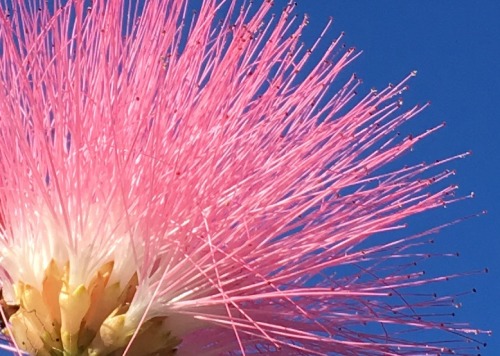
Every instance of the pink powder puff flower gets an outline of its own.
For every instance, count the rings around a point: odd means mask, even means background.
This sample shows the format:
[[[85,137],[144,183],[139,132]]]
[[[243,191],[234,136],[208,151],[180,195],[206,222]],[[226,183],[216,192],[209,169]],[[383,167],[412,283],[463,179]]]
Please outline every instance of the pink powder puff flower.
[[[414,137],[399,138],[394,131],[427,106],[402,109],[400,96],[413,72],[399,84],[355,99],[360,82],[354,75],[337,91],[331,90],[341,70],[359,54],[335,39],[317,62],[310,58],[318,43],[309,48],[300,42],[300,35],[308,20],[292,16],[293,4],[273,18],[271,1],[259,1],[240,8],[238,1],[205,0],[194,16],[187,0],[105,1],[56,0],[55,4],[32,0],[5,2],[0,13],[0,201],[2,217],[0,260],[5,349],[39,355],[249,355],[254,354],[311,355],[376,355],[469,354],[477,347],[466,334],[478,331],[435,318],[441,308],[453,307],[453,298],[415,292],[414,288],[451,277],[427,278],[409,264],[422,256],[415,248],[427,245],[426,233],[373,244],[370,237],[403,228],[406,218],[453,201],[454,186],[442,187],[439,183],[454,173],[447,170],[437,174],[435,169],[450,160],[395,169],[386,167],[436,128]],[[423,341],[418,335],[424,329],[445,337]]]

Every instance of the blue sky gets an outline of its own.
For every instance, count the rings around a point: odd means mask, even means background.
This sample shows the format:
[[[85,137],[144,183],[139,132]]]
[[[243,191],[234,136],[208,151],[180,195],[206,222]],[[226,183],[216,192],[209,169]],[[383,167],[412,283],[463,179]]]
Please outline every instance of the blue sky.
[[[498,234],[500,230],[500,183],[498,179],[500,171],[499,144],[500,119],[497,108],[500,97],[500,1],[494,0],[473,1],[441,0],[399,1],[394,0],[300,0],[297,12],[310,14],[310,23],[303,40],[312,43],[330,16],[335,19],[330,34],[335,36],[342,31],[346,32],[345,43],[364,51],[362,56],[346,70],[358,73],[363,80],[366,92],[373,87],[382,88],[390,82],[396,82],[416,68],[418,75],[410,83],[411,89],[404,98],[410,103],[424,103],[430,100],[432,104],[414,124],[408,125],[407,132],[417,133],[444,121],[448,122],[446,127],[416,146],[409,159],[430,161],[472,150],[473,156],[452,162],[448,167],[456,169],[458,174],[451,179],[460,186],[460,193],[465,195],[474,190],[475,198],[426,215],[437,224],[486,210],[487,215],[469,220],[443,231],[436,239],[436,250],[443,251],[460,252],[460,257],[452,261],[437,262],[428,267],[436,272],[456,270],[462,272],[479,270],[488,267],[490,273],[471,277],[466,277],[452,285],[455,290],[468,291],[475,287],[479,293],[463,296],[463,307],[457,311],[457,320],[468,321],[475,327],[497,331],[493,336],[480,339],[488,343],[488,347],[481,351],[481,355],[495,355],[500,348],[497,326],[500,315],[500,266]]]
[[[447,127],[417,145],[408,159],[430,161],[470,150],[474,153],[466,159],[451,162],[448,166],[458,172],[451,180],[459,185],[461,194],[475,193],[475,198],[426,215],[437,224],[487,209],[488,214],[469,220],[445,230],[436,237],[436,250],[460,251],[460,258],[432,263],[428,272],[453,271],[473,271],[488,267],[490,273],[461,279],[452,288],[465,291],[476,288],[478,293],[462,297],[463,307],[457,311],[457,320],[470,322],[474,327],[493,330],[493,336],[480,339],[489,345],[481,351],[481,355],[497,355],[500,348],[499,329],[500,301],[500,244],[498,240],[500,225],[500,187],[499,180],[500,166],[498,133],[500,129],[500,116],[498,111],[500,80],[500,2],[492,0],[472,1],[440,0],[401,1],[391,0],[339,0],[317,1],[300,1],[298,11],[308,13],[311,18],[309,32],[318,32],[330,14],[334,19],[333,33],[346,32],[345,42],[363,51],[361,57],[349,68],[363,79],[366,91],[373,87],[382,88],[389,82],[396,82],[415,68],[419,73],[410,83],[410,90],[405,96],[405,103],[424,103],[430,100],[433,104],[405,131],[415,133],[446,120]],[[312,35],[304,40],[312,40]]]

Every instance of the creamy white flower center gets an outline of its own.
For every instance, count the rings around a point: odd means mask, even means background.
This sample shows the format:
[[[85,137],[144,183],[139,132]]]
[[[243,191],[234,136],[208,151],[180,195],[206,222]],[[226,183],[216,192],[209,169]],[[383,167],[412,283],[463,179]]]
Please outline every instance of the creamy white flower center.
[[[19,309],[9,316],[9,324],[3,331],[11,335],[19,348],[31,354],[42,355],[121,355],[134,336],[135,338],[129,349],[131,355],[155,354],[168,355],[174,353],[181,340],[173,335],[167,326],[167,317],[158,317],[150,318],[141,324],[136,311],[131,311],[130,307],[137,290],[138,280],[135,273],[126,284],[110,279],[114,266],[113,261],[103,264],[92,277],[88,284],[72,285],[69,278],[71,266],[69,262],[60,267],[53,259],[46,268],[41,289],[19,281],[12,286]]]

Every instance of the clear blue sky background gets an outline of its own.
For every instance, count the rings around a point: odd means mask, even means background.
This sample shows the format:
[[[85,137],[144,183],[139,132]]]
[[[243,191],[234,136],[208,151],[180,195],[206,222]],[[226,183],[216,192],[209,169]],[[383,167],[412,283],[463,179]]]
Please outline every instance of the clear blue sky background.
[[[436,224],[487,209],[487,215],[469,220],[445,230],[436,237],[436,250],[460,251],[460,258],[433,262],[428,272],[470,271],[488,267],[490,272],[483,275],[467,277],[448,286],[456,291],[476,288],[478,293],[462,297],[463,307],[457,311],[456,319],[469,322],[475,327],[493,330],[493,336],[480,338],[489,345],[481,351],[482,355],[500,355],[500,243],[498,238],[500,229],[500,157],[500,115],[498,110],[500,99],[500,1],[420,0],[409,1],[387,0],[312,0],[299,2],[298,10],[309,14],[311,18],[309,31],[317,33],[328,16],[334,16],[333,32],[346,31],[346,43],[364,51],[362,55],[350,68],[363,79],[366,91],[372,87],[382,88],[389,82],[396,82],[415,68],[419,73],[410,83],[410,90],[405,96],[405,104],[432,102],[431,107],[405,131],[415,133],[444,121],[448,122],[445,128],[417,145],[408,159],[430,161],[470,150],[474,154],[465,159],[452,162],[449,166],[458,172],[451,180],[459,185],[461,194],[465,195],[472,191],[477,194],[474,198],[425,215]],[[304,37],[306,41],[312,40],[313,35]]]
[[[408,105],[432,100],[432,106],[414,123],[408,126],[407,133],[417,133],[445,120],[447,127],[416,146],[408,160],[430,161],[470,150],[474,153],[470,158],[452,162],[448,167],[457,169],[457,175],[450,181],[459,184],[461,193],[465,195],[472,191],[476,192],[476,198],[427,215],[431,219],[430,226],[488,209],[488,215],[466,221],[443,231],[436,240],[436,251],[458,251],[462,254],[458,259],[435,262],[428,267],[431,273],[478,270],[488,266],[490,273],[473,277],[467,277],[449,285],[456,291],[468,291],[475,287],[479,293],[462,297],[465,306],[457,311],[457,320],[468,321],[475,327],[496,331],[493,336],[483,338],[489,346],[481,351],[482,355],[500,355],[499,323],[500,315],[500,245],[498,238],[500,227],[500,183],[498,178],[500,173],[499,144],[500,119],[498,108],[500,97],[500,0],[467,1],[463,0],[415,0],[411,1],[389,0],[299,0],[298,13],[309,13],[311,20],[303,41],[312,42],[325,24],[329,16],[333,16],[335,22],[330,34],[335,36],[342,31],[346,32],[345,42],[365,52],[349,69],[363,79],[366,92],[372,87],[382,88],[390,82],[396,82],[414,69],[418,70],[418,76],[412,80],[410,91],[405,97]],[[277,0],[277,12],[283,4],[285,0]]]

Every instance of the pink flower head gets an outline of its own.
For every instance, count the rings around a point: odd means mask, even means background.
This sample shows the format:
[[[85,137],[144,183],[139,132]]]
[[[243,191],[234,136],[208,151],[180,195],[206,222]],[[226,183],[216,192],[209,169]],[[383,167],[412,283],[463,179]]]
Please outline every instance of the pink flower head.
[[[455,186],[443,187],[440,183],[454,173],[438,168],[450,160],[401,168],[386,167],[440,126],[414,137],[398,137],[395,130],[427,106],[402,109],[400,96],[413,72],[399,84],[357,99],[360,82],[354,75],[341,85],[336,77],[359,53],[342,47],[340,37],[334,40],[319,60],[310,58],[318,43],[303,46],[299,37],[307,21],[292,16],[293,4],[273,18],[271,1],[259,1],[241,8],[238,0],[204,0],[198,13],[192,15],[188,0],[150,0],[142,6],[126,0],[95,0],[89,8],[83,0],[56,1],[55,5],[33,0],[14,2],[0,11],[0,202],[2,217],[0,240],[0,274],[5,338],[10,344],[2,348],[40,355],[247,355],[258,354],[307,355],[405,355],[475,353],[477,345],[467,334],[476,331],[435,317],[455,304],[453,298],[417,292],[422,285],[451,277],[426,278],[412,263],[424,256],[418,246],[427,246],[426,234],[373,241],[371,236],[392,236],[391,231],[403,228],[405,218],[454,201]]]

